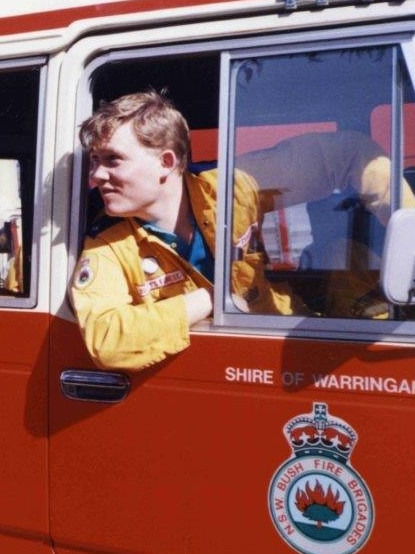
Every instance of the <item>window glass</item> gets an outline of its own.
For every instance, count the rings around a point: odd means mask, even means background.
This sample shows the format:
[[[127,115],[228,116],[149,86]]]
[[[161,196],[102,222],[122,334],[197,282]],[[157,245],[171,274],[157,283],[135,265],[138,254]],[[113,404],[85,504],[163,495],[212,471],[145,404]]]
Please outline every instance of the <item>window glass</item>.
[[[3,302],[7,296],[26,297],[30,296],[32,240],[36,144],[38,111],[39,69],[30,67],[30,69],[0,70],[0,293]]]
[[[21,216],[22,210],[20,188],[20,168],[18,160],[12,159],[0,159],[0,195],[1,199],[0,216],[0,284],[2,289],[9,292],[23,292],[23,287],[21,262],[22,240],[22,220]]]
[[[265,260],[264,273],[276,299],[271,305],[259,304],[256,312],[349,318],[390,319],[390,309],[379,288],[379,273],[385,230],[391,211],[391,140],[392,102],[396,68],[394,47],[366,47],[286,55],[275,55],[233,60],[231,67],[234,101],[231,112],[233,147],[233,167],[254,178],[258,193],[256,209],[250,206],[252,220],[244,221],[238,189],[238,172],[234,172],[233,237],[231,280],[240,270],[241,262],[255,265],[261,252]],[[399,200],[402,205],[415,205],[413,193],[407,181],[403,181]],[[408,135],[405,157],[409,181],[410,166],[415,160],[410,154],[412,139]],[[248,303],[256,288],[247,286],[242,293]],[[411,104],[405,107],[405,119],[414,118]],[[407,84],[406,103],[411,95]]]

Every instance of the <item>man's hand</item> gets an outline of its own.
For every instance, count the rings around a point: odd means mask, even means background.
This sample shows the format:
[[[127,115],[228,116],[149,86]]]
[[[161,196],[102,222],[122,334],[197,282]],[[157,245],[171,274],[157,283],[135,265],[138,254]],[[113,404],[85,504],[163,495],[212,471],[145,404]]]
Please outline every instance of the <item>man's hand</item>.
[[[210,316],[213,309],[213,300],[212,295],[206,288],[201,288],[190,292],[184,296],[189,324],[192,325]]]

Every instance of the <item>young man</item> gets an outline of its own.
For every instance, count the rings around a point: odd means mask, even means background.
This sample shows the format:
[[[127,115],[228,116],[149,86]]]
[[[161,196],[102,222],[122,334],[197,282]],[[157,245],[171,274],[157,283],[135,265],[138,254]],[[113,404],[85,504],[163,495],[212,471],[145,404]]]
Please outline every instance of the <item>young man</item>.
[[[86,345],[95,363],[102,368],[143,369],[185,349],[189,344],[189,327],[211,315],[213,281],[217,174],[215,170],[203,172],[198,177],[188,172],[189,130],[186,121],[165,97],[151,91],[124,96],[102,106],[81,126],[80,139],[90,158],[90,183],[99,190],[106,214],[90,229],[75,273],[72,290],[72,301]],[[263,276],[263,248],[258,240],[251,240],[260,236],[261,215],[258,210],[258,191],[255,181],[245,173],[235,172],[235,216],[233,239],[239,257],[232,266],[232,290],[236,304],[244,311],[285,314],[300,313],[304,309],[285,284],[273,289]]]

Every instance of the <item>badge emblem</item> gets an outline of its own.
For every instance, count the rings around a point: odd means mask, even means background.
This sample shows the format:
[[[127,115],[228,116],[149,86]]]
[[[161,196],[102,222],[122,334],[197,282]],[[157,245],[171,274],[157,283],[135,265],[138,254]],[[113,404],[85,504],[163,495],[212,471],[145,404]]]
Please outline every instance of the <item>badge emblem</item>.
[[[75,275],[74,283],[77,288],[84,288],[88,286],[92,281],[94,277],[94,272],[92,268],[91,259],[89,258],[82,258],[79,262],[77,271]]]
[[[268,501],[271,518],[279,534],[292,548],[302,554],[349,554],[357,552],[369,538],[374,522],[374,512],[372,499],[366,484],[350,464],[350,456],[357,442],[357,435],[351,426],[339,418],[329,415],[327,404],[321,403],[313,403],[313,413],[300,415],[287,423],[283,431],[292,451],[292,457],[280,466],[273,476],[269,486]]]

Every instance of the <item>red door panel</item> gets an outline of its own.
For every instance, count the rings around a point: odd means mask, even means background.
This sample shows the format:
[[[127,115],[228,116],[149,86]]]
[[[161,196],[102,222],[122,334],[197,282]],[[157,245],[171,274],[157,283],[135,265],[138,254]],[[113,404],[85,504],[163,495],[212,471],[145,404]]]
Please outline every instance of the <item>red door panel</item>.
[[[22,311],[11,312],[2,311],[0,322],[1,347],[0,352],[0,419],[1,423],[0,444],[0,551],[8,554],[37,553],[51,552],[48,536],[48,468],[47,464],[48,446],[47,401],[48,335],[49,315]]]
[[[396,541],[395,528],[409,541],[411,512],[401,499],[414,497],[415,487],[412,446],[408,438],[415,419],[413,404],[404,387],[393,392],[387,379],[389,374],[402,383],[410,378],[413,354],[411,349],[354,344],[207,335],[194,335],[189,349],[161,367],[131,376],[131,391],[125,401],[113,405],[65,399],[58,386],[63,357],[57,358],[51,382],[51,452],[52,530],[57,554],[77,554],[83,551],[168,554],[182,552],[198,554],[268,553],[293,551],[274,526],[268,509],[268,492],[273,475],[293,454],[283,432],[288,421],[311,411],[314,402],[326,403],[331,413],[355,429],[357,439],[349,461],[366,486],[374,507],[366,526],[369,536],[362,551],[372,554],[392,550]],[[56,322],[55,340],[62,336],[70,337],[72,365],[91,367],[73,325]],[[363,390],[376,382],[383,382],[384,390]],[[317,386],[313,381],[317,373],[323,381]],[[351,499],[357,493],[349,482]],[[354,383],[354,390],[347,390],[348,383]]]

